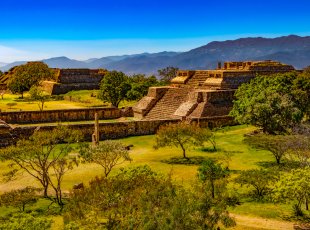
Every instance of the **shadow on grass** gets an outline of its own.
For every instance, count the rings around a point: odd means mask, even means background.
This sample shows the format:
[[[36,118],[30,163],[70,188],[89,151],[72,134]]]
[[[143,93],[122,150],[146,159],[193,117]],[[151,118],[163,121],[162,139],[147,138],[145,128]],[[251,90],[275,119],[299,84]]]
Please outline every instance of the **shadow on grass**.
[[[187,159],[182,157],[174,157],[166,160],[162,160],[161,162],[169,164],[173,164],[190,165],[200,165],[203,161],[207,160],[207,158],[199,156],[195,156],[197,157],[191,157]]]
[[[261,167],[267,169],[277,169],[283,171],[294,169],[296,169],[300,168],[300,163],[295,161],[283,161],[282,163],[278,164],[276,162],[272,161],[260,161],[262,162],[257,162],[256,164]]]
[[[207,152],[211,153],[220,151],[220,149],[215,149],[212,147],[203,147],[199,149],[203,152]]]

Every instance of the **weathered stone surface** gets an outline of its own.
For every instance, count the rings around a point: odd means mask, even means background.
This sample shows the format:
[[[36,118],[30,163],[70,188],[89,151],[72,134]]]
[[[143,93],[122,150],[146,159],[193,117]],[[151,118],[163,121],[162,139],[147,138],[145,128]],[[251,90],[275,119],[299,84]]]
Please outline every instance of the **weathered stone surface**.
[[[188,118],[199,118],[228,115],[233,105],[233,96],[236,89],[243,83],[249,82],[253,78],[258,75],[270,75],[276,73],[281,73],[295,70],[292,66],[273,61],[248,61],[244,62],[225,62],[223,66],[219,62],[217,70],[199,70],[195,71],[183,70],[179,71],[176,78],[172,79],[170,87],[160,87],[160,90],[165,93],[160,98],[150,97],[153,92],[156,92],[157,88],[151,88],[148,95],[138,102],[134,109],[135,117],[151,120],[175,118],[183,119]]]
[[[129,108],[118,109],[120,108],[89,108],[81,109],[59,110],[33,111],[11,112],[0,112],[0,119],[4,120],[8,123],[15,124],[39,123],[50,122],[54,122],[77,121],[83,121],[94,120],[95,116],[95,113],[98,113],[98,119],[116,119],[122,117],[129,117],[133,116],[132,108],[128,107]]]
[[[53,95],[65,94],[66,93],[73,90],[88,90],[99,89],[99,84],[106,72],[106,71],[98,69],[56,69],[56,81],[44,81],[42,84],[43,89],[50,94]]]

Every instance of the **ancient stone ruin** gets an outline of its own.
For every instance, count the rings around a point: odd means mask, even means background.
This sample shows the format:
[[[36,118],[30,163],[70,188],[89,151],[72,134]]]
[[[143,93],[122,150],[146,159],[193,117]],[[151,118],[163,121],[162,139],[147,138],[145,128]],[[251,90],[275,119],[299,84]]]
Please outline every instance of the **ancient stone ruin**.
[[[2,120],[0,120],[0,148],[3,147],[5,147],[13,143],[14,143],[14,137],[11,132],[12,130],[11,126],[7,124],[7,123]]]
[[[70,91],[75,90],[88,90],[99,89],[99,84],[102,79],[107,72],[106,70],[100,69],[55,69],[55,81],[43,81],[42,85],[45,91],[52,95],[64,94]]]
[[[143,97],[133,108],[135,117],[147,120],[156,120],[173,118],[178,119],[193,119],[218,116],[223,116],[228,115],[232,107],[235,90],[243,83],[249,82],[253,78],[258,75],[270,75],[272,74],[293,71],[294,67],[274,61],[225,62],[223,66],[219,62],[216,70],[195,70],[197,71],[188,70],[178,71],[177,77],[172,80],[170,86],[160,87],[151,87],[148,92],[147,96]]]

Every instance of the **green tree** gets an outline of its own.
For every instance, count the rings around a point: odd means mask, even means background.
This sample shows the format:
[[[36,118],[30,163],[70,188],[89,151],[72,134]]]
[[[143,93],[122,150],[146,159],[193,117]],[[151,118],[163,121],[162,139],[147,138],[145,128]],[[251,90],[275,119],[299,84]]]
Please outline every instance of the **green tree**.
[[[21,210],[19,211],[25,211],[25,207],[27,204],[31,204],[35,203],[38,199],[38,195],[37,193],[42,190],[37,188],[31,187],[25,187],[27,188],[13,190],[8,192],[3,193],[0,197],[0,206],[4,206],[9,207],[7,206],[17,207]]]
[[[305,167],[307,168],[293,170],[289,173],[286,173],[281,176],[280,180],[276,183],[274,191],[274,199],[277,201],[287,201],[289,202],[293,200],[297,201],[293,206],[297,216],[302,216],[302,204],[306,204],[306,210],[308,210],[308,202],[310,199],[310,167]]]
[[[140,100],[142,97],[147,95],[149,87],[155,86],[159,85],[159,83],[155,76],[151,76],[147,77],[145,75],[141,74],[136,74],[138,75],[134,75],[129,78],[129,81],[131,85],[131,89],[127,94],[127,99],[130,100]]]
[[[112,104],[112,106],[117,107],[121,101],[127,98],[127,94],[130,90],[131,88],[128,77],[123,73],[121,72],[113,71],[107,73],[102,80],[100,84],[100,87],[99,98],[105,102],[108,102]]]
[[[28,62],[27,64],[18,66],[12,70],[12,73],[8,81],[8,87],[12,92],[13,93],[20,93],[23,99],[23,93],[26,91],[30,90],[31,87],[39,84],[41,80],[54,78],[53,77],[53,73],[46,64],[45,64],[41,62]]]
[[[43,90],[43,89],[37,86],[33,86],[30,88],[29,95],[30,93],[30,98],[33,100],[38,101],[38,105],[41,112],[42,111],[44,110],[44,106],[45,102],[49,99],[49,95],[46,94]]]
[[[107,141],[100,142],[99,145],[94,145],[96,146],[91,145],[85,150],[81,153],[82,157],[88,162],[90,162],[98,164],[104,169],[104,176],[107,177],[115,166],[121,164],[126,161],[131,161],[128,151],[126,148],[120,141],[106,140]]]
[[[166,83],[170,83],[171,80],[177,76],[177,73],[179,69],[180,68],[169,66],[168,67],[161,69],[158,70],[158,73],[161,78],[159,79],[163,82]]]
[[[200,186],[193,189],[189,189],[181,185],[175,184],[171,177],[159,175],[151,170],[150,166],[139,166],[137,167],[124,169],[114,176],[101,178],[97,178],[90,182],[90,186],[81,191],[76,191],[71,196],[65,217],[65,223],[69,223],[77,229],[80,227],[96,229],[96,228],[117,229],[217,229],[220,223],[227,227],[234,225],[234,221],[228,216],[227,207],[221,199],[217,200],[210,200],[209,194],[205,193],[205,189]]]
[[[273,188],[274,183],[277,181],[278,177],[277,173],[273,171],[269,171],[262,169],[254,169],[250,170],[242,171],[235,181],[240,184],[249,187],[253,188],[253,194],[255,198],[261,199],[266,195],[270,194]]]
[[[305,89],[298,87],[295,79],[299,76],[294,72],[292,73],[280,74],[272,76],[255,77],[250,83],[241,85],[235,93],[236,100],[234,102],[233,108],[229,115],[234,116],[236,121],[242,124],[251,124],[262,128],[265,133],[276,134],[289,132],[292,127],[301,122],[309,105],[307,97],[307,89]],[[310,81],[309,77],[308,82]]]
[[[248,136],[244,139],[245,143],[246,143],[258,149],[266,150],[271,152],[275,158],[278,165],[279,164],[280,164],[282,159],[285,155],[291,148],[290,141],[291,136],[277,135],[271,135],[261,134],[259,135]]]
[[[51,219],[39,216],[40,215],[34,215],[23,213],[18,213],[16,214],[10,215],[8,216],[0,217],[0,229],[7,230],[21,230],[19,229],[26,230],[39,230],[43,229],[46,230],[51,229],[52,221]]]
[[[44,190],[44,197],[48,197],[48,189],[51,180],[50,175],[50,171],[57,162],[67,157],[68,153],[72,150],[71,143],[77,142],[80,138],[80,133],[62,126],[60,126],[50,131],[37,131],[31,136],[29,140],[19,140],[15,146],[10,146],[0,151],[0,160],[11,161],[20,169],[23,170],[39,182]],[[17,170],[13,166],[12,170]],[[58,145],[62,143],[65,144]]]
[[[204,142],[209,140],[213,135],[211,131],[202,129],[197,125],[193,124],[190,124],[186,122],[181,122],[174,124],[170,124],[161,126],[156,134],[156,142],[154,146],[155,149],[168,146],[174,146],[182,149],[183,158],[190,159],[186,156],[186,152],[190,147],[197,146],[202,146]]]
[[[206,160],[208,161],[204,161],[198,169],[198,178],[207,185],[211,192],[211,195],[213,199],[215,198],[215,194],[218,189],[219,191],[223,184],[223,179],[224,179],[229,176],[229,170],[227,169],[223,169],[221,165],[216,163],[212,160]]]

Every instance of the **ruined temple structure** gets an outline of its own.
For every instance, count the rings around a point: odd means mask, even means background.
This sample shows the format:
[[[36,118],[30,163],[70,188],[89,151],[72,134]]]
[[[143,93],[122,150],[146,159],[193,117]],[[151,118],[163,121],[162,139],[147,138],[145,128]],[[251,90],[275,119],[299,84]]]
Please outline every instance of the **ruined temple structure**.
[[[153,87],[149,88],[148,94],[139,101],[133,108],[135,117],[147,120],[170,119],[168,118],[183,119],[192,119],[228,115],[233,105],[234,94],[237,88],[243,83],[249,82],[253,78],[258,75],[268,75],[293,71],[295,69],[290,65],[283,64],[279,62],[267,60],[269,61],[225,62],[223,66],[219,62],[216,70],[184,70],[178,71],[177,75],[171,82],[170,86],[160,87]]]
[[[43,81],[42,85],[45,91],[52,95],[64,94],[70,91],[75,90],[88,90],[99,89],[99,84],[102,79],[107,72],[106,70],[100,69],[55,69],[55,81]]]

